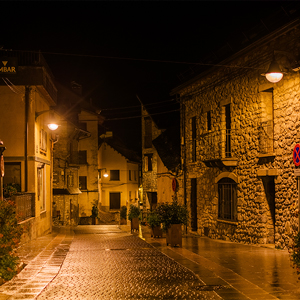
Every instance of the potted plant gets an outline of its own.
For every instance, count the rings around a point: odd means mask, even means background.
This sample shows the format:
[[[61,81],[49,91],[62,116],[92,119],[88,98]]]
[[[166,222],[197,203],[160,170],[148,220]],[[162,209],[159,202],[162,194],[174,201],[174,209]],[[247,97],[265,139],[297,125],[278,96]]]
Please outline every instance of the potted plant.
[[[92,211],[92,216],[91,214],[92,220],[92,225],[96,225],[96,220],[98,217],[98,207],[95,201],[93,202]]]
[[[126,206],[122,206],[120,210],[120,225],[127,225],[127,208]]]
[[[131,232],[133,232],[135,230],[139,231],[139,224],[140,208],[132,204],[131,204],[129,209],[128,218],[131,222]]]
[[[178,204],[177,200],[170,203],[163,203],[158,206],[157,211],[160,216],[162,221],[163,227],[166,231],[167,246],[169,243],[172,246],[178,245],[182,248],[182,225],[187,225],[188,217],[188,212],[186,206]]]
[[[151,237],[162,237],[161,219],[160,215],[155,212],[151,212],[148,216],[147,219],[147,223],[150,228],[151,228]]]

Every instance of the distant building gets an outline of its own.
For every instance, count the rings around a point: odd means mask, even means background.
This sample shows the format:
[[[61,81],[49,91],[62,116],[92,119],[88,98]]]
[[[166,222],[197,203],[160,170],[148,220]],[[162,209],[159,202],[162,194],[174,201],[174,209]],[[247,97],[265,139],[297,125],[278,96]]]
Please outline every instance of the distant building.
[[[106,135],[103,135],[99,143],[99,163],[98,161],[99,194],[100,222],[104,222],[110,220],[119,221],[119,212],[121,207],[125,205],[129,211],[130,204],[139,205],[139,179],[140,157],[133,151],[129,149],[119,140],[115,137],[103,137]],[[107,214],[108,212],[113,217],[109,218]],[[106,217],[110,219],[105,220]],[[106,173],[107,177],[104,176]]]
[[[259,36],[243,49],[221,61],[214,67],[206,68],[195,77],[174,89],[171,93],[179,95],[181,104],[181,122],[182,156],[185,181],[184,185],[187,203],[190,213],[189,231],[213,238],[245,243],[272,244],[280,248],[285,248],[294,234],[293,229],[298,227],[298,219],[294,217],[295,207],[298,208],[298,197],[297,176],[294,172],[299,169],[293,161],[293,151],[300,138],[299,132],[300,122],[299,117],[300,87],[299,66],[299,40],[300,36],[299,19],[296,18],[283,26],[266,34],[266,24],[261,26],[261,30],[265,35]],[[261,74],[265,72],[274,57],[286,73],[279,83],[270,83]],[[298,58],[297,63],[293,57]]]

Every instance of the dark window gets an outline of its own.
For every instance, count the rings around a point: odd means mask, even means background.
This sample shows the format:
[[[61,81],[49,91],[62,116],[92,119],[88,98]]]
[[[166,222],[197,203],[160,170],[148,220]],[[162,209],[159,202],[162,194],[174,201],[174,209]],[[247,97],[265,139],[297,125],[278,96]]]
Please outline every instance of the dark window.
[[[79,164],[87,164],[87,151],[85,150],[81,150],[78,152],[79,158]]]
[[[110,170],[110,180],[115,181],[119,181],[120,179],[120,174],[119,170]]]
[[[80,190],[87,190],[87,177],[85,176],[79,176],[79,186]]]
[[[131,181],[132,180],[131,171],[130,169],[129,171],[129,181]]]
[[[110,209],[120,209],[120,198],[121,194],[118,192],[111,192],[110,195]]]
[[[211,113],[209,110],[207,113],[207,130],[210,131],[211,129]]]
[[[195,162],[196,160],[196,135],[197,137],[196,130],[196,117],[193,117],[192,120],[192,161]]]
[[[144,120],[145,127],[144,144],[144,148],[151,148],[152,146],[152,121],[150,117],[145,117]]]
[[[5,176],[3,177],[3,181],[5,185],[8,184],[13,184],[17,189],[19,193],[21,190],[21,163],[19,162],[5,162]]]
[[[225,113],[226,131],[226,139],[225,152],[225,156],[227,157],[231,157],[231,109],[230,104],[229,104],[225,106]]]
[[[145,172],[150,171],[152,171],[153,170],[152,165],[152,160],[153,154],[146,154],[144,157],[145,168]]]
[[[218,209],[218,218],[226,220],[235,221],[237,220],[237,207],[236,184],[232,179],[228,178],[222,178],[218,183],[218,192],[219,196]]]

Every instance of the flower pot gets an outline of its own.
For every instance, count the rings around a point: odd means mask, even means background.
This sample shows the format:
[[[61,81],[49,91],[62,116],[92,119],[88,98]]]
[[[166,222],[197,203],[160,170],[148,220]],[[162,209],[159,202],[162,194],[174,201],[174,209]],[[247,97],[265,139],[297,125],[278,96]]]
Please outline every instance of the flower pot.
[[[120,220],[120,225],[127,225],[127,220],[122,218]]]
[[[131,232],[135,231],[133,230],[139,231],[139,218],[134,218],[132,219],[131,220]]]
[[[152,227],[151,230],[151,237],[162,237],[163,235],[162,228],[159,226],[154,226],[156,227]]]
[[[166,233],[166,237],[167,247],[169,244],[173,247],[175,247],[177,245],[180,247],[182,247],[182,231],[181,224],[171,224]]]

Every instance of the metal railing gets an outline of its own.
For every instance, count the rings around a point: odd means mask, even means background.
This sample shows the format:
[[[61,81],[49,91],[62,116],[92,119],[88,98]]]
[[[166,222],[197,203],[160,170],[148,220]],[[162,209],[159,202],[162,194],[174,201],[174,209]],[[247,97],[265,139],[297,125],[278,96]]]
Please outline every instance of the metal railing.
[[[268,154],[273,153],[274,149],[274,137],[273,122],[272,120],[268,120],[270,121],[261,122],[259,128],[258,126],[259,142],[259,152],[262,154]]]
[[[226,158],[234,157],[235,151],[235,144],[237,141],[237,131],[232,129],[225,129],[221,130],[209,132],[200,136],[200,154],[203,158],[203,160],[212,160]]]
[[[35,216],[35,194],[33,193],[24,193],[26,194],[21,194],[13,195],[12,198],[15,201],[16,205],[16,210],[17,216],[19,221],[23,221]]]

